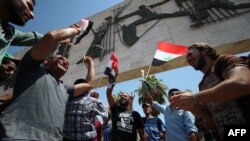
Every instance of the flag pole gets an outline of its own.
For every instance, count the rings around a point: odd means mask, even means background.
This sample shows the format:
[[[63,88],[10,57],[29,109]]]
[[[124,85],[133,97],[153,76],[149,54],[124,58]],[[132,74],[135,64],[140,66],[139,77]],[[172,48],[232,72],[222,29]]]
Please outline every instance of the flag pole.
[[[146,77],[146,79],[148,75],[152,65],[150,65],[147,72]]]
[[[103,77],[101,77],[96,88],[96,89],[100,87],[99,86],[101,82]]]

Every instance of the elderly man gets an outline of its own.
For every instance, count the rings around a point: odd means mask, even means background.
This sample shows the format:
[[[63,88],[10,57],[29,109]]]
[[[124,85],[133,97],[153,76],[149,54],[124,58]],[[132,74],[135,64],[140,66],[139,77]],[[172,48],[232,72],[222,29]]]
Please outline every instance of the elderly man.
[[[64,85],[60,79],[67,71],[69,64],[67,59],[60,55],[47,57],[53,48],[57,47],[57,43],[61,41],[68,41],[67,39],[75,35],[79,34],[82,29],[79,25],[75,24],[67,28],[49,31],[40,41],[25,54],[21,61],[15,83],[13,100],[10,105],[6,108],[6,112],[0,117],[0,140],[34,140],[55,141],[62,140],[64,118],[66,103],[69,96],[74,97],[82,95],[84,92],[89,91],[93,86],[89,83],[81,83],[76,85],[68,86]],[[92,68],[94,64],[91,63],[87,65]],[[87,62],[92,62],[90,61],[83,60]]]

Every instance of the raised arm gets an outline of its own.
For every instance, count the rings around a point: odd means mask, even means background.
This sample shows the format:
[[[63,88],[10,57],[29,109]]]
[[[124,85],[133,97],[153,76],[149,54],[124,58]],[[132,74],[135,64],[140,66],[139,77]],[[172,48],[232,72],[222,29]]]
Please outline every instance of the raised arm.
[[[85,61],[86,66],[88,69],[87,75],[85,81],[85,83],[82,83],[75,85],[74,93],[74,97],[84,94],[86,92],[87,92],[93,88],[93,84],[91,83],[94,79],[95,75],[94,64],[93,60],[89,57],[88,56],[84,56],[82,60],[83,60],[84,63]]]
[[[225,73],[224,74],[223,76],[225,80],[223,81],[219,84],[212,88],[200,92],[196,94],[196,97],[197,101],[206,102],[219,102],[223,101],[236,99],[243,96],[249,95],[250,89],[250,77],[246,77],[246,76],[250,76],[250,73],[249,68],[241,66],[238,66],[231,69]]]
[[[115,85],[110,84],[107,89],[106,93],[109,105],[109,106],[111,109],[116,102],[115,99],[112,94],[112,93],[114,86]]]
[[[116,79],[118,75],[118,69],[115,73],[114,83],[108,85],[108,87],[106,92],[107,100],[108,98],[109,107],[112,108],[116,102],[116,101],[112,94],[113,89],[115,85]]]
[[[165,107],[161,105],[156,101],[154,101],[152,95],[149,97],[149,102],[152,106],[152,107],[163,114],[164,114],[165,110]]]
[[[79,25],[74,24],[74,25],[71,26],[66,28],[55,30],[50,31],[46,34],[44,36],[31,50],[31,55],[33,59],[38,61],[41,60],[45,60],[48,55],[53,48],[56,47],[57,43],[60,41],[65,40],[71,37],[80,33],[81,29]]]
[[[250,77],[246,77],[246,76],[250,76],[250,72],[248,68],[243,66],[238,66],[229,70],[223,75],[224,81],[223,81],[217,85],[209,89],[201,91],[195,94],[189,93],[187,92],[176,95],[170,98],[171,106],[176,107],[185,108],[185,106],[191,105],[197,103],[198,103],[219,102],[236,99],[250,94],[249,92],[250,90]]]
[[[94,80],[95,76],[94,62],[93,61],[90,57],[86,56],[83,57],[83,63],[84,61],[88,69],[88,72],[86,78],[86,83],[88,83]]]
[[[15,37],[13,41],[12,40],[11,45],[24,46],[34,46],[43,36],[42,34],[35,32],[24,32],[17,30],[15,30]]]

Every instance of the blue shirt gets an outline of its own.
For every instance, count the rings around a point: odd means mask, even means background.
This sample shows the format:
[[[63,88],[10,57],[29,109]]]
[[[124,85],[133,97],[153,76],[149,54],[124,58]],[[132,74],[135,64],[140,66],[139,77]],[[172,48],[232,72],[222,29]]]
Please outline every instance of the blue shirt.
[[[111,141],[111,136],[112,128],[109,126],[104,126],[106,127],[102,127],[102,129],[103,141]]]
[[[197,129],[195,125],[194,124],[194,116],[190,113],[192,112],[181,110],[171,109],[169,104],[165,107],[154,101],[152,107],[164,114],[165,123],[166,135],[165,133],[167,141],[188,141],[188,134],[191,132],[197,132]]]
[[[144,117],[142,119],[143,121],[145,126],[145,130],[147,135],[147,140],[150,141],[160,141],[160,133],[161,131],[165,131],[165,128],[163,123],[160,118],[156,117],[152,117],[152,116],[147,119],[146,117]]]

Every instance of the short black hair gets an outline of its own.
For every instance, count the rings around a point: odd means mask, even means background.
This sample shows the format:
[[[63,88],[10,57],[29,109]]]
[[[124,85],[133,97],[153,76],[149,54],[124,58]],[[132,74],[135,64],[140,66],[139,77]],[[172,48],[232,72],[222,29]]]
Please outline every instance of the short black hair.
[[[172,93],[177,91],[181,91],[180,90],[176,88],[173,88],[168,91],[168,95],[169,97],[173,95]]]
[[[85,83],[86,80],[84,79],[77,79],[74,83],[74,85],[82,83]]]
[[[145,106],[150,107],[152,106],[148,103],[143,103],[142,106],[142,108],[147,107]]]

